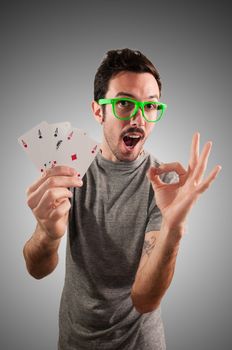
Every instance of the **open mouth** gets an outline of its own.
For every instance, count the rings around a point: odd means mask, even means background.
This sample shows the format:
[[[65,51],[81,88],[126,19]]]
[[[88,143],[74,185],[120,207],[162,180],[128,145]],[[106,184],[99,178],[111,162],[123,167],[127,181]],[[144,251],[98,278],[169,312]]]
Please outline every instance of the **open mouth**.
[[[127,148],[132,149],[133,149],[142,138],[143,137],[139,134],[126,134],[123,138],[124,144],[125,144]]]

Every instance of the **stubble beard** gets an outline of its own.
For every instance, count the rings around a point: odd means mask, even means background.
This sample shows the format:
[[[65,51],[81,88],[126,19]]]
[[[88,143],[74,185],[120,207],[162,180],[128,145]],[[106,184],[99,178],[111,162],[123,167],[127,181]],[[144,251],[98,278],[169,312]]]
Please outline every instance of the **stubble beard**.
[[[122,161],[129,162],[133,161],[139,157],[143,152],[143,146],[145,142],[145,140],[142,141],[136,153],[129,153],[128,151],[128,155],[124,153],[124,154],[120,152],[119,148],[119,144],[117,147],[117,144],[114,145],[114,139],[113,141],[111,137],[108,137],[108,134],[104,124],[103,122],[103,132],[106,144],[114,156],[118,161]],[[123,142],[123,141],[120,137],[120,141],[118,142]]]

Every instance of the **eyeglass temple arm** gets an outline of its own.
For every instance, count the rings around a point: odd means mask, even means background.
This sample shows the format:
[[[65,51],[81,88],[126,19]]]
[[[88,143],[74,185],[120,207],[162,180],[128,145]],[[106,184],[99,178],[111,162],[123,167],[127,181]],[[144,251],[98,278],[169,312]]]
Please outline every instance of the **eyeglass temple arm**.
[[[100,105],[105,104],[111,103],[112,101],[112,99],[99,99],[98,102]]]

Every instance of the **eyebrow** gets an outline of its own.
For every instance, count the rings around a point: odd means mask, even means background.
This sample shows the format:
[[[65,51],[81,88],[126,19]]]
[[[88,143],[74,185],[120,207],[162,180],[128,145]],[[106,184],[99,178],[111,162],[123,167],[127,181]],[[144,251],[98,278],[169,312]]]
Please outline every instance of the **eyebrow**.
[[[124,95],[122,96],[127,96],[135,99],[135,96],[134,95],[127,92],[126,92],[120,91],[122,92],[118,92],[115,97],[121,96]],[[158,100],[158,96],[155,94],[156,95],[152,95],[147,98],[157,98]]]

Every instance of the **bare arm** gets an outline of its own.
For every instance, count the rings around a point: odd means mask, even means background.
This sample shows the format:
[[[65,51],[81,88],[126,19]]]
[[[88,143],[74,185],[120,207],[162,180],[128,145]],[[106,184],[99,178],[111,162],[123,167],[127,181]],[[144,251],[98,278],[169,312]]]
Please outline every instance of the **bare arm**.
[[[49,274],[54,270],[58,263],[58,250],[61,239],[53,240],[45,233],[41,227],[37,224],[34,234],[32,236],[26,243],[23,250],[23,253],[27,268],[28,272],[35,278],[39,279],[44,277]]]
[[[159,168],[149,168],[148,176],[154,190],[157,204],[162,214],[162,223],[160,232],[151,232],[147,234],[144,244],[144,253],[141,260],[132,289],[131,294],[132,300],[137,310],[142,313],[151,311],[158,307],[162,298],[170,284],[173,277],[180,241],[185,231],[186,219],[189,212],[198,198],[213,182],[221,169],[221,166],[215,166],[206,179],[203,179],[212,145],[211,142],[206,143],[203,148],[202,152],[199,156],[199,143],[200,135],[197,133],[193,136],[188,171],[179,163],[162,164]],[[163,183],[158,175],[171,171],[175,171],[179,176],[179,182],[170,184]]]
[[[34,277],[38,279],[42,278],[49,274],[54,270],[58,263],[58,250],[61,239],[66,232],[69,212],[71,205],[69,200],[72,196],[72,194],[68,187],[82,186],[82,182],[77,178],[75,170],[67,167],[59,166],[47,171],[45,175],[38,180],[31,186],[27,189],[27,202],[33,213],[36,219],[37,223],[35,231],[30,239],[26,243],[24,247],[23,252],[28,272]]]
[[[161,231],[153,231],[146,233],[142,255],[140,263],[132,289],[131,293],[132,301],[138,312],[143,313],[149,312],[158,307],[173,278],[180,240],[178,238],[174,241],[169,239],[170,232],[161,227]]]

